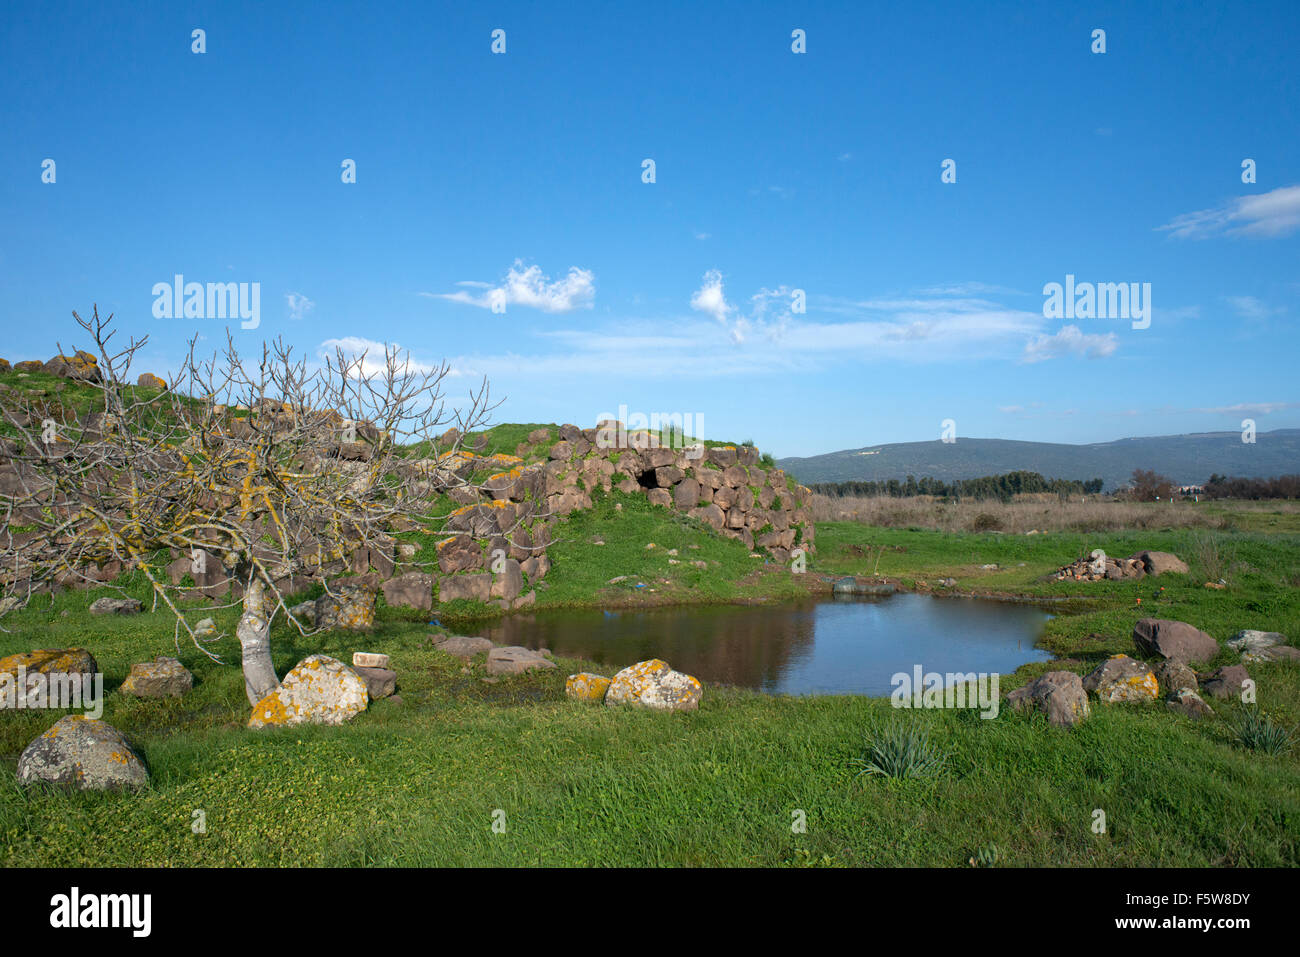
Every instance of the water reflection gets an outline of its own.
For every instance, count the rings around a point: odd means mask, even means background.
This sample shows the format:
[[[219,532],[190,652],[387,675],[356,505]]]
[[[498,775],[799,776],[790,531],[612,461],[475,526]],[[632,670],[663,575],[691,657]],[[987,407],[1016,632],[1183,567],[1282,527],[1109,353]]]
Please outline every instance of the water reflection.
[[[1033,647],[1050,615],[1036,607],[1000,602],[901,594],[879,599],[839,599],[766,606],[696,606],[635,611],[559,610],[506,618],[486,625],[475,633],[502,644],[549,648],[558,655],[587,659],[617,668],[654,656],[709,683],[733,684],[779,694],[836,693],[889,694],[891,676],[920,664],[927,671],[1008,673],[1026,662],[1048,659],[1049,653]]]

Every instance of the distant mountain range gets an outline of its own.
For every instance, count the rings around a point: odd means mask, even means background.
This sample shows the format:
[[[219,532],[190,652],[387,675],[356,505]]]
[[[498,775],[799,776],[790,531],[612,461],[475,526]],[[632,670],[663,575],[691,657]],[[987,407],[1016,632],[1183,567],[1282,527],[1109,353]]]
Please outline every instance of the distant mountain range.
[[[1283,429],[1258,433],[1253,444],[1243,442],[1239,431],[1121,439],[1110,442],[1080,445],[959,437],[951,444],[935,441],[883,444],[807,457],[790,457],[777,460],[780,466],[802,483],[881,480],[932,477],[946,481],[974,478],[1020,470],[1037,472],[1048,478],[1079,479],[1103,478],[1107,491],[1127,484],[1136,468],[1150,469],[1174,479],[1180,485],[1204,484],[1213,473],[1244,477],[1264,477],[1300,473],[1300,429]]]

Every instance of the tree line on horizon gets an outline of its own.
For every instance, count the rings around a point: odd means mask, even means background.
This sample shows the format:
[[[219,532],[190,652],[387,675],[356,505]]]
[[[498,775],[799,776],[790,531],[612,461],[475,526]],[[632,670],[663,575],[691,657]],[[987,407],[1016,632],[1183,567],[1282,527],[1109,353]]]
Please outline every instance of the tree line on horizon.
[[[910,474],[905,479],[873,480],[816,483],[809,486],[814,492],[835,498],[885,496],[899,498],[926,496],[955,500],[965,499],[978,501],[996,499],[1005,502],[1020,494],[1046,493],[1061,496],[1100,493],[1104,485],[1102,477],[1085,480],[1047,478],[1036,472],[1020,470],[1003,474],[948,482],[928,476],[918,479]]]

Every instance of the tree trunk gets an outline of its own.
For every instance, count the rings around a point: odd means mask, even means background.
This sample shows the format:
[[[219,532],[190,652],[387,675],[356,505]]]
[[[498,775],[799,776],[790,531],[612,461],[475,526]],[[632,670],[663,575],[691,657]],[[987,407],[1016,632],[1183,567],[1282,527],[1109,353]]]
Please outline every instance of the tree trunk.
[[[243,597],[243,613],[237,627],[237,633],[242,649],[242,668],[246,686],[246,693],[251,704],[255,705],[279,686],[270,655],[269,619],[265,612],[265,585],[255,578],[248,586]]]

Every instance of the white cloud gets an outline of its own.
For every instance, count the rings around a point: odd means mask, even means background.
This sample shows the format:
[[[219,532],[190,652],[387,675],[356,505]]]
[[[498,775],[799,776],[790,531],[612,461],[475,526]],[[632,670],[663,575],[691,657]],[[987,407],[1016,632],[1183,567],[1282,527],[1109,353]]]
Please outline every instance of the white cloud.
[[[1300,184],[1273,190],[1267,193],[1234,198],[1214,208],[1196,211],[1178,216],[1166,225],[1158,227],[1158,231],[1168,231],[1173,237],[1201,239],[1218,234],[1256,238],[1275,238],[1288,235],[1300,227]]]
[[[494,286],[488,283],[473,281],[462,281],[455,284],[470,289],[484,290],[480,295],[465,291],[444,294],[420,293],[424,297],[442,299],[488,309],[495,304],[520,305],[550,313],[564,313],[583,308],[591,308],[594,300],[594,275],[592,271],[570,266],[567,276],[552,282],[536,264],[525,267],[522,260],[515,260],[501,284]]]
[[[1067,325],[1054,334],[1039,336],[1025,345],[1023,361],[1029,363],[1070,355],[1081,356],[1092,359],[1110,356],[1116,351],[1118,343],[1114,333],[1098,334],[1085,334],[1075,325]]]
[[[315,307],[315,303],[305,296],[295,292],[290,292],[285,297],[290,319],[300,320]]]
[[[708,314],[721,324],[726,324],[733,308],[726,300],[723,287],[722,275],[718,269],[711,269],[704,275],[702,286],[691,296],[690,305],[692,309]]]

